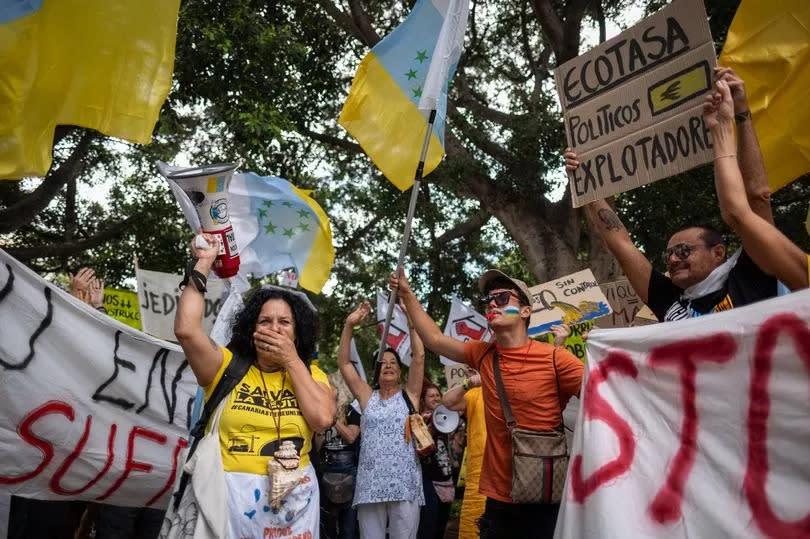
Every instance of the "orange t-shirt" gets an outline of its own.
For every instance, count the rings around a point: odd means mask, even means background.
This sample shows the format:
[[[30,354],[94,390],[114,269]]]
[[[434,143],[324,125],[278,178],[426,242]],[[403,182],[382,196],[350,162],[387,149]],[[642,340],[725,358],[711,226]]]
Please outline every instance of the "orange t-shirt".
[[[553,345],[530,340],[526,345],[515,348],[499,348],[501,373],[507,398],[518,427],[534,430],[552,430],[560,426],[560,400],[564,408],[570,397],[579,393],[584,370],[583,363],[565,348],[557,348],[555,358],[560,391],[559,400],[552,362]],[[491,343],[470,340],[464,344],[464,362],[480,372],[482,380],[487,436],[480,481],[480,492],[490,498],[505,502],[511,502],[510,496],[512,479],[511,440],[503,415],[494,376]]]

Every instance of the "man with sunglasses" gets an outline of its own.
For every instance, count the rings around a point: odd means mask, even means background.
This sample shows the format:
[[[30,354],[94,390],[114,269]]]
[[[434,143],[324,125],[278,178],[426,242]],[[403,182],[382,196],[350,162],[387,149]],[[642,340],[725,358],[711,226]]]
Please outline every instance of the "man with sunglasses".
[[[685,228],[672,235],[662,255],[669,277],[655,270],[645,256],[634,244],[623,224],[604,199],[587,204],[586,212],[620,265],[638,295],[650,308],[660,321],[673,321],[722,311],[777,296],[777,279],[757,266],[745,250],[741,249],[727,259],[727,246],[721,234],[711,227],[699,225]],[[751,122],[743,82],[731,69],[719,67],[715,71],[715,79],[727,82],[733,98],[735,118],[738,134],[737,151],[745,185],[746,196],[753,211],[769,223],[773,223],[768,185],[758,141]],[[568,149],[565,154],[566,170],[575,174],[580,164],[575,153]]]
[[[519,537],[532,538],[553,538],[559,504],[516,504],[511,500],[512,470],[511,439],[504,418],[495,380],[493,361],[494,353],[498,353],[501,374],[507,398],[518,426],[529,430],[548,431],[561,429],[561,413],[570,397],[579,394],[583,373],[583,363],[566,349],[529,339],[527,332],[532,311],[533,299],[526,284],[497,270],[490,269],[479,278],[479,289],[483,295],[481,302],[495,338],[493,343],[472,340],[465,342],[446,336],[420,305],[403,274],[392,276],[389,283],[392,290],[396,290],[412,317],[414,327],[428,349],[435,353],[469,365],[478,371],[481,377],[487,435],[478,491],[487,497],[484,513],[480,520],[480,537],[486,539]]]

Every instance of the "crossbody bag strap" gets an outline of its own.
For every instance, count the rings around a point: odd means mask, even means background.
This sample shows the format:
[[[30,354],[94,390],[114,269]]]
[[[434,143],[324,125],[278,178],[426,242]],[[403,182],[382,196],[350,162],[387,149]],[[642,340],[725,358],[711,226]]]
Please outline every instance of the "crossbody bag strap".
[[[560,413],[560,419],[563,432],[566,428],[564,422],[563,409],[561,399],[561,394],[558,375],[556,367],[556,346],[552,353],[552,362],[556,387],[557,390],[558,402]]]
[[[493,356],[493,368],[496,385],[505,420],[508,428],[511,431],[515,428],[516,424],[505,390],[499,365],[499,353],[496,347]]]
[[[417,413],[415,409],[405,388],[404,387],[401,391],[407,407],[410,415],[415,414]]]

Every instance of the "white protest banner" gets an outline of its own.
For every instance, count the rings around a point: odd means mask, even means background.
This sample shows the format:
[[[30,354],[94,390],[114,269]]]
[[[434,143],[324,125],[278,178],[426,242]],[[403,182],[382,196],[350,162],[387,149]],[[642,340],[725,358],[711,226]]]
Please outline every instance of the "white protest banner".
[[[4,402],[0,419],[0,445],[3,449],[0,461],[0,490],[23,496],[53,500],[77,499],[132,506],[166,507],[188,443],[188,415],[198,385],[179,347],[141,333],[99,312],[46,281],[0,250],[0,401]]]
[[[528,289],[533,297],[533,311],[528,332],[530,336],[535,336],[551,330],[552,325],[580,323],[610,314],[612,310],[590,269],[586,269]]]
[[[176,308],[181,292],[179,285],[184,276],[174,274],[140,269],[136,269],[136,276],[142,328],[144,332],[161,339],[175,341],[174,328],[174,323]],[[211,330],[224,300],[223,293],[225,283],[221,280],[209,279],[206,286],[208,291],[205,295],[205,304],[203,316],[203,329],[207,334]]]
[[[411,353],[410,334],[408,328],[407,318],[399,305],[395,305],[390,326],[389,333],[387,337],[387,346],[397,351],[402,362],[406,365],[410,366],[411,360]],[[377,297],[377,329],[378,337],[382,335],[388,300],[385,294],[378,292]]]
[[[478,340],[486,342],[490,342],[494,336],[488,325],[488,322],[484,316],[465,304],[455,296],[451,301],[451,307],[443,334],[466,343],[469,340]],[[444,366],[460,364],[441,355],[440,360]]]
[[[612,308],[612,313],[596,320],[596,327],[604,328],[631,327],[637,315],[645,306],[627,279],[606,283],[600,283],[600,287]]]
[[[564,116],[568,145],[578,153],[581,166],[575,173],[569,174],[572,198],[574,207],[668,177],[712,161],[711,138],[702,118],[703,97],[712,89],[712,70],[716,63],[714,46],[702,0],[676,0],[622,33],[558,67],[554,74]]]
[[[810,532],[810,397],[810,290],[804,291],[720,313],[682,321],[625,329],[593,330],[587,344],[588,360],[563,501],[555,534],[555,539],[696,538],[768,538],[807,537]]]
[[[359,355],[354,338],[352,338],[350,344],[350,361],[362,379],[363,381],[367,381],[366,373]]]

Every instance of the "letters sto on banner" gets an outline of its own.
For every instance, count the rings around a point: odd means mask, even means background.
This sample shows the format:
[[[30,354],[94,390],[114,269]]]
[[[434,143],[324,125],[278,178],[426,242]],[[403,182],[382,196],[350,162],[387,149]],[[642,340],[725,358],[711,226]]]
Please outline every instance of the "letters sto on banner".
[[[104,315],[37,276],[0,249],[0,401],[4,402],[0,422],[0,446],[4,447],[0,465],[0,490],[38,499],[79,499],[131,506],[166,507],[187,444],[189,415],[197,385],[182,352],[177,346],[150,337]]]
[[[703,96],[712,89],[712,69],[717,64],[703,0],[675,0],[669,5],[615,37],[558,67],[555,72],[556,85],[563,111],[568,145],[578,153],[581,167],[569,176],[574,207],[665,178],[709,162],[712,158],[711,139],[702,117]]]
[[[810,536],[810,348],[810,289],[718,314],[681,321],[629,329],[593,330],[587,344],[588,360],[563,501],[554,538],[664,538],[765,537],[782,539]]]

